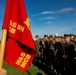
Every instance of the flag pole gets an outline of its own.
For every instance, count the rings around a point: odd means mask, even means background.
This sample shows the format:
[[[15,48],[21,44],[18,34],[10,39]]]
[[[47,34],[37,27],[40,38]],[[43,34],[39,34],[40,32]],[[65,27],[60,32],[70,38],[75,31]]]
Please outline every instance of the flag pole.
[[[2,31],[1,43],[0,54],[0,70],[2,68],[4,55],[5,49],[6,40],[7,36],[7,31],[8,30],[4,29]]]

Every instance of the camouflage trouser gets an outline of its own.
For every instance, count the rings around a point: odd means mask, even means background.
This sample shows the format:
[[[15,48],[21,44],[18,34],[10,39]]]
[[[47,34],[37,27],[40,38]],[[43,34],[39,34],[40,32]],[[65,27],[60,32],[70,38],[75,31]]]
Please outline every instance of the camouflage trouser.
[[[36,51],[36,56],[37,58],[41,58],[41,53],[38,48]]]

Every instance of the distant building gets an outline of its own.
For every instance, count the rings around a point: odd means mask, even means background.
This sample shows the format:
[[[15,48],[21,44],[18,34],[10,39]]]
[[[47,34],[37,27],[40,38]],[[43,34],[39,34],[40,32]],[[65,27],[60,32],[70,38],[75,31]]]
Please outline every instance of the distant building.
[[[58,36],[58,33],[56,33],[55,36]]]

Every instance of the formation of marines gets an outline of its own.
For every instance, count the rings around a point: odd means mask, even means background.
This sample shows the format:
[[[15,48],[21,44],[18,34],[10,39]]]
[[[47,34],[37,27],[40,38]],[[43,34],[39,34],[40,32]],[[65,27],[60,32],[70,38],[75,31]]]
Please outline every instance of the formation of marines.
[[[39,35],[36,35],[35,39],[34,42],[35,40],[36,51],[36,55],[35,59],[39,61],[41,63],[42,63],[48,67],[49,67],[54,71],[57,71],[55,72],[56,74],[57,75],[75,75],[76,73],[76,35],[70,34],[64,34],[64,36],[53,36],[51,35],[47,36],[49,35],[44,35],[44,38],[40,38]]]

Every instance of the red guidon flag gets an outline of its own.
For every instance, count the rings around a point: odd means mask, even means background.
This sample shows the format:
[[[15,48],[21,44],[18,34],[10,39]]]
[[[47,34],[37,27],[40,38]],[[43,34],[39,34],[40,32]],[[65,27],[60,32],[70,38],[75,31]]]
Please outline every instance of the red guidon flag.
[[[26,71],[33,59],[35,55],[35,51],[36,53],[35,49],[34,42],[31,34],[30,27],[28,20],[28,18],[26,12],[25,6],[24,4],[24,0],[7,0],[6,7],[6,9],[4,19],[3,25],[2,29],[6,29],[7,31],[7,38],[6,45],[5,56],[4,58],[7,63],[19,69],[20,71],[21,69],[24,73]]]

